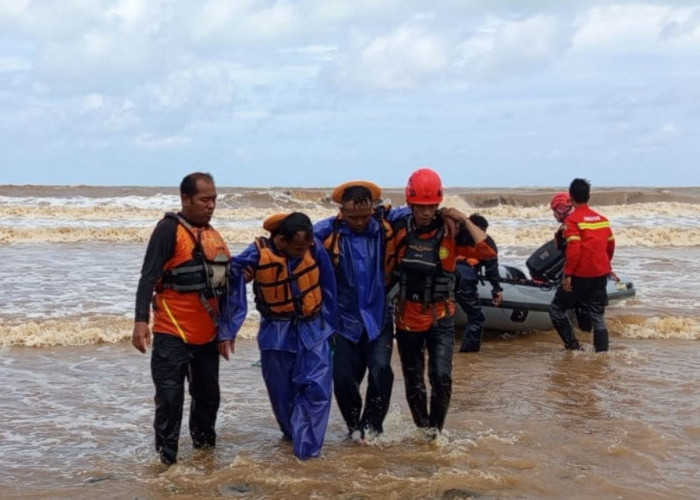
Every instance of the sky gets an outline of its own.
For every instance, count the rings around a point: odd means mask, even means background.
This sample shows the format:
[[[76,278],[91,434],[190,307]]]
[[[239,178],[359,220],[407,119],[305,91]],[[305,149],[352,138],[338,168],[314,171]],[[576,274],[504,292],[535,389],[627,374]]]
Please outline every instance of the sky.
[[[367,179],[388,187],[402,187],[413,170],[426,165],[439,172],[446,186],[483,187],[566,186],[573,177],[586,177],[596,186],[699,186],[700,177],[700,0],[693,1],[391,0],[1,0],[0,15],[0,184],[178,185],[183,175],[198,170],[211,172],[219,185],[329,187],[351,179]]]

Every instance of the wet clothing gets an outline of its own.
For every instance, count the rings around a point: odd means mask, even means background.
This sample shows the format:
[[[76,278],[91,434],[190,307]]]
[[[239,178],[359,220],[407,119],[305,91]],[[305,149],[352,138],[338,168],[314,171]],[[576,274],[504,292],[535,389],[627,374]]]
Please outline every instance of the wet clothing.
[[[216,438],[215,425],[220,399],[218,376],[219,359],[215,339],[217,316],[221,297],[214,294],[203,300],[200,291],[179,291],[163,286],[163,278],[168,271],[192,260],[197,248],[197,241],[176,217],[166,216],[156,226],[149,241],[137,290],[135,320],[149,322],[149,306],[153,299],[154,317],[151,373],[155,388],[155,401],[156,407],[154,423],[156,449],[164,463],[170,464],[176,461],[181,423],[185,379],[188,380],[191,399],[190,433],[195,447],[214,446]],[[208,250],[228,252],[218,232],[208,226],[193,228],[196,235],[201,237]]]
[[[261,319],[257,339],[261,355],[262,372],[274,414],[284,436],[291,439],[295,455],[301,459],[318,457],[322,446],[331,408],[332,372],[329,338],[335,330],[336,306],[336,285],[330,260],[320,241],[316,239],[310,249],[298,258],[285,258],[285,272],[292,277],[301,264],[312,259],[318,270],[318,280],[322,296],[321,309],[318,314],[304,316],[301,301],[302,297],[296,279],[289,282],[289,289],[293,295],[298,314],[295,318],[282,318],[278,315],[261,312]],[[261,254],[258,244],[253,243],[231,261],[231,293],[222,313],[218,335],[219,340],[234,340],[246,317],[247,307],[243,269],[249,266],[255,270],[257,277],[261,261]],[[275,247],[272,240],[267,240],[266,247],[279,256],[283,255]],[[264,295],[256,295],[256,302],[264,300]],[[268,311],[269,307],[261,306],[260,311]],[[258,284],[253,281],[254,290]]]
[[[484,278],[488,280],[492,290],[492,297],[501,292],[500,277],[498,266],[498,258],[494,257],[481,262],[472,260],[459,260],[457,266],[457,278],[455,296],[457,301],[467,318],[467,324],[464,330],[460,352],[480,352],[485,319],[478,291],[479,282]],[[497,246],[491,237],[487,236],[486,241],[497,253]],[[483,278],[479,275],[483,271]]]
[[[155,445],[163,462],[169,464],[176,463],[184,400],[184,382],[187,378],[191,398],[190,409],[189,430],[194,448],[214,447],[216,442],[215,426],[220,399],[219,384],[219,355],[215,342],[203,344],[186,344],[180,337],[156,332],[153,337],[153,346],[151,358],[151,371],[156,390],[154,401],[156,406],[154,425],[155,431]]]
[[[388,239],[393,236],[386,226],[391,221],[408,214],[408,208],[392,209],[385,207],[378,207],[366,230],[361,233],[353,232],[338,215],[318,222],[314,228],[317,238],[321,240],[335,263],[335,275],[337,283],[338,305],[337,333],[334,337],[333,372],[336,400],[350,434],[358,430],[363,433],[367,430],[377,433],[383,432],[383,421],[388,411],[394,376],[391,366],[391,357],[393,349],[393,324],[386,297],[385,272]],[[368,378],[364,406],[359,387],[367,372]]]
[[[452,355],[455,337],[454,316],[448,316],[439,320],[436,325],[425,332],[414,332],[397,329],[397,342],[405,384],[406,397],[415,425],[421,428],[435,428],[442,431],[451,398],[452,388]],[[429,403],[424,379],[426,350],[428,355],[428,377],[431,388]]]
[[[347,426],[349,434],[359,430],[363,436],[366,432],[379,434],[383,432],[383,421],[388,413],[394,377],[391,362],[393,347],[393,322],[387,321],[380,335],[370,342],[366,334],[355,343],[338,333],[334,337],[333,372],[335,397],[342,416]],[[367,387],[363,412],[363,402],[360,392],[360,386],[364,378],[367,373]]]
[[[580,345],[574,333],[572,325],[567,312],[578,305],[577,315],[580,329],[587,331],[593,330],[593,339],[595,352],[608,351],[608,332],[604,317],[605,308],[607,304],[607,294],[606,289],[608,277],[604,276],[596,278],[585,278],[572,276],[571,280],[572,292],[565,292],[562,288],[558,288],[549,309],[550,317],[554,326],[567,349],[572,350],[580,350]],[[585,316],[581,315],[585,312]]]
[[[559,287],[550,305],[549,313],[554,326],[567,349],[579,349],[580,345],[574,334],[570,319],[566,312],[576,307],[580,327],[585,330],[593,329],[595,352],[608,351],[608,332],[604,318],[605,307],[607,303],[607,294],[606,289],[608,277],[612,270],[611,263],[615,248],[615,241],[608,219],[589,208],[587,204],[577,206],[565,221],[564,235],[566,239],[564,276],[571,276],[572,292],[567,292]]]
[[[454,323],[455,302],[454,297],[455,275],[458,257],[486,260],[496,257],[496,251],[484,241],[475,244],[467,229],[461,229],[455,238],[444,237],[444,223],[439,214],[428,227],[417,230],[413,225],[412,216],[408,216],[394,223],[396,242],[396,270],[394,278],[399,287],[396,310],[396,335],[404,377],[407,400],[415,423],[418,427],[432,427],[442,430],[451,396],[451,376],[452,352],[455,338]],[[424,375],[426,350],[428,355],[428,376],[431,387],[430,405],[428,406]]]

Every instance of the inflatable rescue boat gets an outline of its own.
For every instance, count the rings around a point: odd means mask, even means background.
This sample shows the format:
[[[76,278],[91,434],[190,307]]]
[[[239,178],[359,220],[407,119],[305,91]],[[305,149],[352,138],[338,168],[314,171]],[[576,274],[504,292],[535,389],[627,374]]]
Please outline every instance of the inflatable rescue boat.
[[[478,287],[480,300],[485,318],[485,330],[518,331],[552,330],[553,326],[550,319],[548,309],[561,280],[561,271],[563,267],[563,257],[552,240],[541,247],[528,259],[527,266],[530,273],[530,277],[522,270],[514,266],[499,264],[500,285],[503,289],[503,302],[499,307],[495,307],[492,302],[491,287],[487,279],[481,278]],[[635,284],[619,276],[619,281],[609,277],[607,288],[609,307],[636,296]],[[458,307],[456,317],[456,325],[464,325],[467,321],[465,314]]]

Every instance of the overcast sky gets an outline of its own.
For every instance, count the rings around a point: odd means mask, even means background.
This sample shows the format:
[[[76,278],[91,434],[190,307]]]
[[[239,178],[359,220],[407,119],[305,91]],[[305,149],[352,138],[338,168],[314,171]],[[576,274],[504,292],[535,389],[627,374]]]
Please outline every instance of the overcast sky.
[[[210,171],[221,186],[332,186],[350,179],[365,178],[387,186],[402,186],[412,170],[423,165],[437,169],[447,186],[566,186],[572,177],[584,176],[598,186],[698,186],[700,177],[700,1],[629,2],[625,1],[430,0],[0,0],[0,184],[68,184],[175,185],[191,170]]]

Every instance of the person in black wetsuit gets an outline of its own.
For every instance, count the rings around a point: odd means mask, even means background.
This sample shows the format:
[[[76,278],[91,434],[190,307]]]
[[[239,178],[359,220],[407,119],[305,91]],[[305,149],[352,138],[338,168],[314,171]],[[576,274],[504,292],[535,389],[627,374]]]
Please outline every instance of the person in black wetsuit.
[[[229,252],[221,236],[209,223],[215,210],[217,194],[211,174],[197,172],[186,176],[180,184],[181,212],[167,213],[154,229],[145,254],[136,296],[135,319],[131,344],[143,354],[152,344],[151,361],[151,373],[155,389],[155,448],[163,465],[171,465],[177,461],[178,445],[183,410],[185,378],[188,382],[191,399],[189,428],[194,448],[214,448],[216,440],[215,424],[220,401],[219,376],[219,353],[216,337],[220,301],[227,295]],[[149,327],[151,303],[153,307],[153,336]]]
[[[498,256],[482,261],[467,259],[459,260],[457,264],[457,276],[455,298],[467,317],[468,323],[464,330],[460,352],[480,352],[485,318],[478,293],[478,285],[481,273],[489,282],[492,289],[492,302],[494,306],[500,306],[503,300],[503,291],[500,285],[500,279],[498,267]],[[485,233],[488,227],[488,222],[481,214],[473,214],[468,218]],[[497,252],[497,245],[488,234],[485,242]]]

